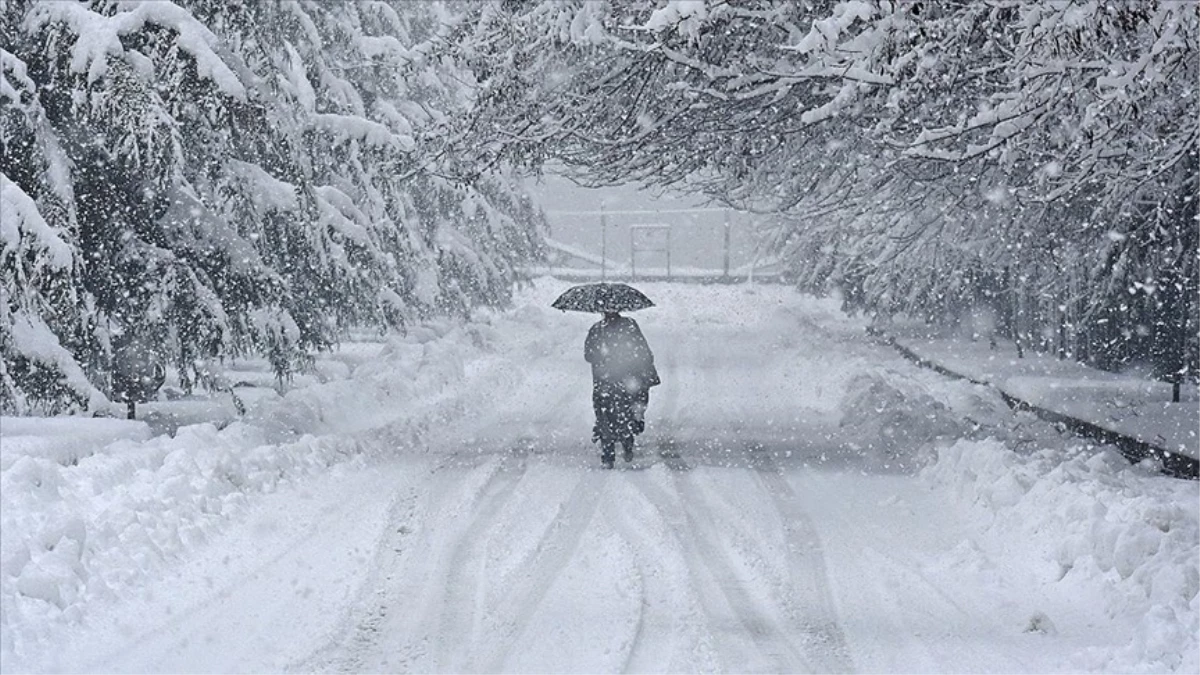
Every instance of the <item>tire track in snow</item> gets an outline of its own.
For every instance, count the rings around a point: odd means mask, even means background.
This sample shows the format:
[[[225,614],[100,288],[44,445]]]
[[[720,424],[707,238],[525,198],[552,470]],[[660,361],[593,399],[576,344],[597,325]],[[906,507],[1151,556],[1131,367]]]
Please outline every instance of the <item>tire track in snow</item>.
[[[327,672],[356,673],[366,671],[365,659],[368,653],[379,650],[381,627],[389,618],[391,606],[401,597],[390,584],[403,567],[402,561],[408,553],[408,542],[418,516],[420,495],[413,488],[406,497],[396,500],[391,511],[385,533],[377,547],[372,569],[359,600],[353,605],[340,631],[330,637],[329,641],[294,667],[288,668],[288,672]],[[431,468],[429,474],[434,480],[443,479],[451,457],[447,457]]]
[[[454,661],[470,655],[467,648],[477,641],[483,614],[486,541],[479,547],[474,542],[484,539],[526,475],[528,456],[541,454],[555,440],[554,427],[581,394],[563,378],[531,378],[529,371],[510,362],[498,362],[478,376],[486,386],[470,388],[469,401],[450,401],[457,424],[423,429],[415,443],[443,456],[430,475],[430,483],[423,492],[422,505],[412,496],[403,512],[394,511],[372,567],[372,575],[352,616],[345,618],[341,636],[307,660],[301,670],[338,670],[344,672],[387,669],[420,670],[462,670]],[[528,400],[546,400],[549,392],[552,403],[543,409],[526,408]],[[494,382],[513,395],[496,400]],[[490,471],[480,485],[479,471]]]
[[[621,669],[622,673],[639,672],[640,669],[635,669],[631,667],[636,661],[640,654],[644,639],[647,609],[646,582],[639,570],[635,568],[633,572],[637,578],[637,584],[640,591],[640,601],[638,605],[638,611],[635,619],[634,632],[628,644],[628,648]]]
[[[478,449],[447,452],[430,474],[433,483],[425,490],[427,505],[419,514],[411,503],[406,516],[397,513],[388,525],[389,540],[382,543],[375,564],[375,581],[365,586],[371,597],[359,603],[358,620],[346,620],[348,637],[340,640],[346,647],[326,647],[327,652],[343,652],[339,658],[308,659],[308,664],[328,663],[341,672],[387,669],[461,671],[467,669],[472,649],[479,647],[486,609],[486,554],[489,534],[525,477],[531,457],[545,451],[545,443],[535,434],[548,428],[579,394],[572,389],[564,389],[549,407],[514,421],[510,405],[475,414],[472,427],[483,433],[475,434],[461,429],[440,431],[430,444],[440,449],[461,444],[465,435]],[[453,522],[464,522],[454,540],[439,547],[413,533],[422,528],[439,528]],[[478,471],[490,471],[484,483],[466,488],[466,502],[452,503],[454,493],[477,478]],[[419,617],[400,621],[392,612],[415,613]],[[527,433],[493,435],[497,427],[513,433],[522,427]],[[420,550],[423,562],[413,561],[414,550]],[[481,451],[489,445],[495,448],[491,453]],[[441,595],[433,595],[432,588],[442,589]],[[403,581],[414,574],[418,580]],[[325,666],[304,670],[327,670]],[[391,582],[405,583],[401,589]]]
[[[670,494],[648,480],[635,481],[643,494],[672,526],[676,539],[684,550],[707,621],[715,639],[726,671],[789,672],[812,670],[804,654],[791,643],[778,619],[763,613],[763,608],[744,586],[744,580],[737,574],[718,533],[713,532],[713,513],[705,504],[706,498],[690,482],[686,473],[671,472],[672,484],[679,498],[673,507]]]
[[[388,609],[387,584],[392,578],[391,572],[403,549],[405,537],[410,531],[418,494],[414,487],[402,492],[398,492],[389,508],[388,523],[377,547],[368,578],[364,581],[358,600],[352,604],[341,624],[342,628],[329,642],[298,663],[286,668],[286,672],[362,672],[363,665],[359,655],[371,648]]]
[[[852,672],[854,668],[845,636],[838,622],[820,540],[814,525],[791,487],[785,479],[773,453],[759,442],[745,439],[753,433],[741,420],[746,418],[747,401],[739,401],[735,412],[737,421],[733,424],[734,438],[742,440],[736,450],[745,456],[746,464],[754,472],[763,494],[767,495],[783,526],[787,579],[779,590],[781,627],[785,632],[803,636],[803,651],[819,672],[838,673]]]
[[[635,630],[621,671],[631,673],[660,671],[673,672],[714,672],[719,670],[718,657],[710,635],[704,633],[704,618],[698,594],[689,582],[685,552],[658,507],[649,501],[631,481],[622,480],[618,486],[621,490],[603,505],[608,521],[634,552],[641,599]]]
[[[509,496],[525,472],[524,462],[512,468],[505,457],[486,456],[467,466],[453,463],[462,459],[451,455],[430,473],[428,482],[402,522],[392,521],[375,562],[382,577],[356,622],[347,628],[348,637],[335,638],[325,650],[334,656],[327,658],[338,672],[405,671],[433,671],[439,663],[435,659],[443,655],[438,640],[443,624],[451,619],[442,615],[452,572],[450,563],[472,536],[487,527],[479,522],[481,513],[486,520],[497,512],[490,507]]]
[[[854,672],[854,667],[847,642],[838,620],[832,596],[820,538],[809,516],[805,513],[795,492],[784,478],[773,457],[752,443],[746,450],[759,480],[780,514],[786,540],[789,582],[782,596],[784,603],[783,610],[791,625],[803,636],[807,652],[819,660],[820,672],[837,673]]]
[[[686,476],[675,473],[672,477],[677,490],[689,508],[688,516],[692,529],[698,534],[704,550],[702,559],[720,583],[720,590],[749,632],[763,657],[770,662],[767,672],[830,672],[811,661],[810,655],[789,637],[792,632],[783,617],[781,608],[755,595],[747,583],[748,579],[737,571],[737,566],[731,557],[731,544],[714,526],[720,521],[708,490]]]
[[[506,459],[496,474],[504,479],[490,481],[480,500],[469,525],[455,542],[442,586],[443,591],[441,600],[438,604],[438,619],[428,624],[438,626],[435,655],[435,662],[441,672],[464,672],[472,650],[480,640],[486,572],[488,533],[504,511],[527,471],[528,464],[523,461],[516,462],[518,470],[510,471],[503,466],[515,463]]]
[[[528,565],[530,571],[507,588],[497,601],[490,615],[500,621],[492,638],[496,643],[491,653],[481,660],[483,665],[479,670],[486,672],[498,672],[502,670],[511,650],[526,630],[553,583],[577,552],[584,533],[594,517],[612,474],[602,472],[600,481],[593,481],[590,472],[584,472],[561,507],[560,514],[547,529],[537,546],[537,552]],[[515,610],[511,620],[503,620],[504,613]]]

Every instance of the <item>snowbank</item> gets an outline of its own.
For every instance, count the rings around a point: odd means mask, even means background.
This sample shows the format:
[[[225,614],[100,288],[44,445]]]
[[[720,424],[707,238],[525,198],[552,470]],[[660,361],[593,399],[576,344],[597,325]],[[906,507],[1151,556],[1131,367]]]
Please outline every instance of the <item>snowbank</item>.
[[[1111,621],[1131,623],[1122,633],[1128,637],[1104,648],[1089,648],[1066,665],[1110,672],[1170,672],[1193,673],[1200,671],[1200,516],[1197,512],[1198,484],[1150,475],[1110,451],[1097,454],[1081,449],[1074,454],[1045,450],[1028,455],[1015,454],[996,440],[974,441],[962,440],[940,451],[938,460],[920,475],[934,487],[954,492],[978,526],[999,541],[1026,542],[1033,557],[1022,562],[1041,577],[1048,600],[1058,599],[1064,607],[1101,607]]]
[[[33,457],[47,460],[62,465],[72,465],[99,449],[121,440],[144,441],[149,439],[151,435],[148,425],[142,421],[120,419],[67,417],[56,418],[0,417],[0,435],[3,439],[0,449],[0,471],[7,471],[19,457]]]
[[[371,364],[372,372],[295,389],[280,398],[263,398],[241,420],[221,429],[210,423],[183,426],[175,435],[150,438],[150,428],[144,422],[92,419],[5,418],[0,426],[4,459],[0,466],[0,655],[4,671],[37,669],[65,627],[83,621],[93,603],[121,599],[174,560],[181,559],[242,513],[252,497],[346,462],[363,463],[378,454],[417,444],[427,430],[462,413],[464,359],[477,359],[495,347],[494,312],[479,312],[471,323],[434,322],[389,340]],[[499,320],[520,321],[518,312]],[[349,362],[339,372],[349,374]]]
[[[918,382],[906,381],[897,374],[865,373],[856,376],[850,383],[842,404],[844,411],[841,424],[849,442],[866,451],[878,451],[888,448],[914,448],[941,439],[958,438],[969,430],[950,409],[934,398]]]

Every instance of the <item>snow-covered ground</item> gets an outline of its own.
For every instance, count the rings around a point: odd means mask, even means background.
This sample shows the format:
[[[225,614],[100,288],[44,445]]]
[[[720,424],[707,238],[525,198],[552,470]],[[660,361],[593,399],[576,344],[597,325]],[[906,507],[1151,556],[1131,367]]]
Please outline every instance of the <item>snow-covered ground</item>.
[[[466,325],[435,324],[343,358],[322,377],[296,383],[286,395],[258,397],[239,421],[181,426],[172,438],[144,424],[101,420],[2,420],[3,461],[0,465],[0,670],[16,671],[439,671],[1196,672],[1200,667],[1200,532],[1197,483],[1156,476],[1111,452],[1088,450],[1027,414],[1012,414],[991,390],[924,371],[864,337],[862,324],[841,314],[832,301],[809,299],[783,287],[643,284],[659,306],[636,314],[656,354],[663,384],[652,392],[647,433],[634,463],[603,472],[590,438],[590,380],[581,345],[592,316],[559,313],[547,306],[566,284],[544,278],[520,292],[512,311],[479,313]]]
[[[924,335],[925,329],[906,327],[896,330],[897,342],[915,354],[974,380],[991,384],[1008,394],[1035,406],[1084,421],[1177,454],[1200,459],[1200,391],[1193,383],[1181,386],[1181,402],[1172,402],[1172,384],[1150,379],[1140,374],[1123,374],[1101,371],[1074,361],[1028,350],[1020,357],[1015,343],[999,339],[992,348],[987,339],[974,340],[946,335]]]

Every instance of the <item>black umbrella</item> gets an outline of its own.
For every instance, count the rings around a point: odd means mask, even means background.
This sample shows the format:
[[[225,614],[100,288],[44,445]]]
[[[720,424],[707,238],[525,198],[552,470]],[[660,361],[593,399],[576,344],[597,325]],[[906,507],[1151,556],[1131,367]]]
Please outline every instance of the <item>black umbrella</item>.
[[[652,307],[655,304],[640,291],[626,284],[620,283],[593,283],[575,286],[564,292],[552,305],[556,309],[597,313],[631,311]]]

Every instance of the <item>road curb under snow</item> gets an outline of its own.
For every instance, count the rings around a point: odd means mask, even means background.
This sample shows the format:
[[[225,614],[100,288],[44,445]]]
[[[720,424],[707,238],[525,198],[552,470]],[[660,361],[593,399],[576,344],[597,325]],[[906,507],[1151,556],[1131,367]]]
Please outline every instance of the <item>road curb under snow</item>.
[[[1075,417],[1041,407],[1012,394],[993,382],[963,374],[918,354],[888,333],[873,328],[868,331],[894,348],[903,356],[916,364],[952,378],[961,379],[996,390],[1011,408],[1030,411],[1048,422],[1061,424],[1076,434],[1117,447],[1128,460],[1135,463],[1151,457],[1158,462],[1165,474],[1175,477],[1193,480],[1200,479],[1200,461],[1156,445]]]

